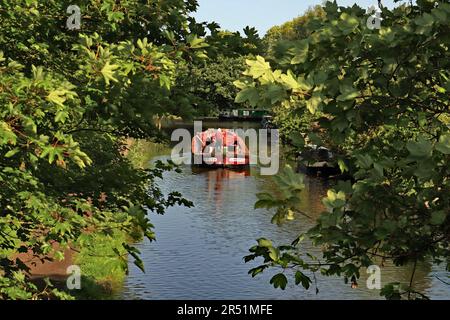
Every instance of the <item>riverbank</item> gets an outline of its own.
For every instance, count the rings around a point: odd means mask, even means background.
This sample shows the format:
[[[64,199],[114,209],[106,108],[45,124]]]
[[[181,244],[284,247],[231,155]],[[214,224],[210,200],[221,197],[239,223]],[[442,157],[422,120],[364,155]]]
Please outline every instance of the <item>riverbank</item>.
[[[86,248],[75,255],[74,262],[81,268],[81,291],[74,290],[70,292],[78,299],[112,299],[117,292],[121,289],[126,275],[126,268],[128,260],[126,250],[122,249],[117,253],[114,248],[119,248],[122,243],[128,243],[132,240],[124,232],[115,230],[111,236],[107,236],[100,234],[91,235],[87,241]]]
[[[96,299],[106,300],[115,298],[122,288],[127,273],[128,259],[128,253],[122,245],[123,243],[130,244],[135,243],[143,239],[143,235],[139,228],[133,228],[128,232],[117,229],[112,229],[107,232],[92,232],[81,236],[77,243],[73,243],[67,248],[61,248],[57,242],[52,245],[55,253],[45,257],[35,257],[31,250],[14,256],[24,262],[29,269],[28,273],[33,282],[40,288],[48,288],[49,284],[47,279],[51,280],[52,285],[59,290],[66,293],[79,300]],[[167,153],[167,146],[149,141],[127,139],[125,144],[127,149],[123,156],[127,158],[136,169],[145,169],[149,167],[150,159],[163,153]],[[80,267],[81,289],[68,290],[66,283],[69,276],[68,271],[70,266],[76,266]],[[52,299],[57,297],[48,296]]]
[[[75,263],[80,266],[82,277],[82,290],[73,293],[77,299],[113,299],[122,289],[127,273],[128,257],[128,253],[123,247],[118,253],[114,248],[120,248],[123,243],[131,244],[139,241],[143,239],[143,234],[136,230],[132,231],[128,234],[119,230],[114,230],[111,235],[95,234],[88,237],[83,250],[77,253],[74,259]],[[126,142],[127,150],[125,156],[132,164],[136,169],[145,169],[149,167],[150,160],[154,157],[167,153],[168,148],[166,145],[153,142],[152,141],[128,139]]]

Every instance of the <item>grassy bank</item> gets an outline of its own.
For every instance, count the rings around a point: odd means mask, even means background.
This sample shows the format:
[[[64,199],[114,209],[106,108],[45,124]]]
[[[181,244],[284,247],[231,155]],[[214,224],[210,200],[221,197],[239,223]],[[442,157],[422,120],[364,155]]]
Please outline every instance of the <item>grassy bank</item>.
[[[87,241],[87,246],[78,253],[76,255],[74,259],[76,264],[80,266],[82,278],[81,283],[82,287],[80,291],[71,292],[79,299],[111,299],[121,290],[126,274],[127,258],[127,254],[126,250],[122,249],[119,256],[114,250],[114,248],[120,248],[121,244],[130,241],[129,237],[122,231],[116,231],[110,236],[99,234],[91,235]]]
[[[130,149],[126,157],[130,160],[134,167],[141,169],[148,168],[150,164],[152,158],[165,155],[170,154],[170,149],[168,145],[153,142],[146,140],[129,140],[130,145],[129,147]]]
[[[82,281],[82,287],[80,291],[75,290],[71,293],[78,299],[113,299],[119,294],[125,280],[128,260],[128,256],[126,250],[122,249],[118,255],[113,248],[120,248],[122,243],[132,243],[143,239],[143,235],[134,230],[129,234],[122,231],[116,230],[110,235],[98,234],[88,235],[86,244],[82,250],[74,256],[74,263],[81,267]],[[144,169],[149,167],[151,159],[157,156],[165,155],[170,151],[167,146],[144,140],[129,140],[127,143],[129,150],[126,156],[136,169]]]

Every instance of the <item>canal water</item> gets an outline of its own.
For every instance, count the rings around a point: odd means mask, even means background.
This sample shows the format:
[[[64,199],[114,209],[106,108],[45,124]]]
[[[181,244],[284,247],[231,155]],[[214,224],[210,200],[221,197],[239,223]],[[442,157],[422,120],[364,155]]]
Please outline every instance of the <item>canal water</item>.
[[[271,239],[277,244],[288,244],[300,234],[313,226],[313,221],[300,215],[294,220],[279,226],[270,222],[275,212],[264,209],[254,209],[257,192],[269,192],[274,189],[270,177],[260,176],[257,166],[242,172],[223,169],[212,170],[206,169],[194,169],[189,166],[184,166],[181,173],[167,172],[159,182],[164,192],[178,191],[195,204],[194,208],[177,207],[171,208],[162,216],[150,213],[151,222],[155,225],[157,241],[152,243],[145,241],[137,244],[147,272],[143,274],[130,260],[130,273],[125,282],[121,297],[125,299],[383,299],[379,295],[379,290],[367,290],[366,285],[366,275],[362,275],[358,288],[353,289],[340,278],[333,278],[317,276],[318,295],[314,286],[308,290],[293,284],[291,280],[286,290],[275,289],[269,282],[276,270],[269,270],[255,278],[249,276],[247,271],[263,261],[245,263],[243,257],[249,253],[248,249],[256,243],[256,239],[263,237]],[[438,278],[446,280],[448,276],[444,268],[424,263],[416,270],[417,289],[422,290],[433,299],[450,299],[450,287],[441,282]],[[302,195],[302,209],[312,216],[317,216],[324,209],[320,200],[326,193],[328,187],[325,181],[314,178],[305,178],[306,187]],[[381,279],[382,285],[392,282],[408,283],[412,268],[397,268],[389,265],[382,268]],[[170,159],[168,154],[156,157],[152,161]],[[305,247],[308,252],[318,253],[317,248]]]

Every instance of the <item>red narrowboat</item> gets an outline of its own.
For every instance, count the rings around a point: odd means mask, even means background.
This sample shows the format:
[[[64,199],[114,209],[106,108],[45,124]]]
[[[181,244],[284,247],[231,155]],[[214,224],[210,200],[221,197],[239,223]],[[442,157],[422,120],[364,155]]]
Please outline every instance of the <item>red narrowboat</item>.
[[[249,152],[244,140],[231,130],[227,129],[210,129],[196,134],[192,140],[192,159],[194,165],[216,167],[238,167],[247,166],[250,164],[249,157]]]

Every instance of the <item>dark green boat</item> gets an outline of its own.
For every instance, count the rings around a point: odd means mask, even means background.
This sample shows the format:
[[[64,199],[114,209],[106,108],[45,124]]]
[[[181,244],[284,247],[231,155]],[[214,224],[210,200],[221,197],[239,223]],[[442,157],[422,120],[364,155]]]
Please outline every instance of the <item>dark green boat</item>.
[[[219,119],[222,120],[226,120],[233,121],[237,120],[256,121],[261,121],[264,117],[265,116],[269,114],[267,110],[255,109],[234,109],[230,110],[226,110],[222,111],[219,115]]]

